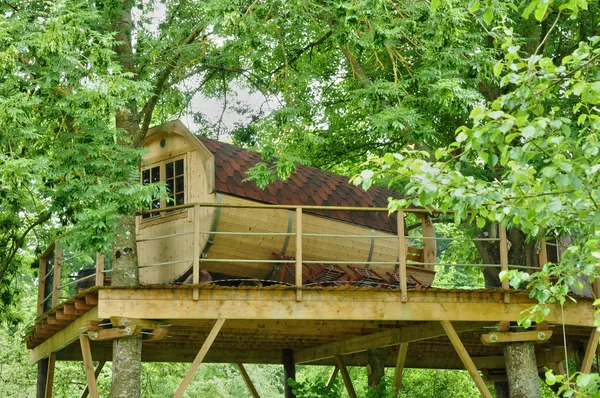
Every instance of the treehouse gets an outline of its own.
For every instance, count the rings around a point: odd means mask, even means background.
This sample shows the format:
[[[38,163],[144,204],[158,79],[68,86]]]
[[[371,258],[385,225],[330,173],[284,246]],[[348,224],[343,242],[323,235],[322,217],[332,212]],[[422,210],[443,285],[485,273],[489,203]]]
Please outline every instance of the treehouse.
[[[515,327],[523,311],[536,304],[527,291],[511,289],[505,280],[500,288],[463,290],[434,287],[440,250],[451,250],[448,243],[458,238],[436,234],[433,227],[436,215],[415,207],[388,214],[387,203],[396,193],[377,186],[365,191],[349,183],[347,178],[310,167],[299,166],[287,181],[270,184],[263,191],[247,179],[246,171],[260,160],[259,154],[192,134],[178,120],[149,130],[141,172],[143,184],[165,183],[169,197],[156,201],[136,218],[140,287],[132,288],[110,286],[111,257],[93,253],[75,253],[58,241],[49,247],[40,258],[37,318],[26,338],[31,364],[38,363],[38,397],[51,397],[55,360],[83,360],[88,384],[82,396],[97,397],[96,380],[105,362],[112,360],[112,341],[119,338],[142,338],[142,360],[152,362],[193,362],[174,396],[181,397],[201,362],[236,363],[252,397],[259,395],[243,365],[249,363],[283,364],[286,376],[293,378],[296,364],[333,366],[332,380],[339,372],[350,397],[357,396],[346,366],[368,366],[370,382],[378,367],[395,367],[394,387],[401,388],[403,368],[467,369],[483,397],[491,397],[487,384],[495,384],[497,394],[510,388],[511,396],[536,396],[535,392],[523,390],[537,384],[538,375],[548,367],[561,373],[565,360],[576,358],[583,373],[590,373],[600,334],[593,326],[594,314],[593,300],[582,296],[562,307],[553,304],[545,320],[527,329]],[[495,264],[451,264],[458,266],[494,267],[500,270],[518,269],[534,271],[528,264],[508,264],[510,247],[505,229],[499,225],[497,235],[478,239],[498,244],[499,256]],[[560,243],[539,239],[538,248],[539,265],[560,254]],[[593,292],[598,297],[600,287],[594,282]]]

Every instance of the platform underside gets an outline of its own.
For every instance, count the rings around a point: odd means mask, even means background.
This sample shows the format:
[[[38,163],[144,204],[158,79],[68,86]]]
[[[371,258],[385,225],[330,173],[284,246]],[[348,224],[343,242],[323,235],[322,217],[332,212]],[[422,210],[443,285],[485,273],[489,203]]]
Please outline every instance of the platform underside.
[[[304,289],[300,298],[293,287],[259,287],[227,288],[216,286],[154,286],[135,289],[115,288],[93,288],[66,303],[90,295],[97,296],[97,304],[86,311],[79,310],[57,326],[48,324],[48,317],[54,319],[61,306],[38,318],[28,343],[31,349],[30,362],[35,362],[54,352],[57,360],[82,360],[78,337],[83,332],[88,321],[101,321],[106,324],[116,317],[162,321],[168,325],[167,336],[159,340],[144,342],[142,360],[148,362],[192,362],[218,317],[227,320],[203,362],[281,364],[283,349],[294,349],[294,361],[299,364],[334,365],[336,355],[343,355],[347,365],[365,365],[367,348],[385,348],[387,366],[395,366],[400,342],[409,342],[405,367],[449,369],[462,369],[463,365],[438,321],[451,321],[478,369],[503,369],[502,345],[483,345],[480,336],[495,329],[500,321],[517,321],[522,311],[534,304],[526,292],[511,291],[507,297],[501,290],[454,291],[433,289],[408,291],[408,302],[401,302],[401,292],[364,288],[345,287]],[[574,347],[586,345],[593,327],[594,311],[591,300],[581,299],[576,303],[567,303],[564,308],[565,329],[570,356]],[[547,320],[552,336],[548,342],[535,345],[539,367],[565,359],[561,307],[555,307]],[[93,361],[111,361],[112,341],[91,341]],[[193,299],[194,289],[198,289],[198,300]]]

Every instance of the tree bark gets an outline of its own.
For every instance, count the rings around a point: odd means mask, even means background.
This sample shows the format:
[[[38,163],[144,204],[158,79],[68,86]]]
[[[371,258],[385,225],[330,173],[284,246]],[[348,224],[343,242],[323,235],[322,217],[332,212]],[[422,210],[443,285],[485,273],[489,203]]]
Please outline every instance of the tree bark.
[[[508,260],[509,264],[518,265],[524,265],[534,267],[539,266],[537,255],[535,248],[536,241],[526,242],[526,237],[524,233],[517,229],[509,229],[507,232],[507,238],[509,242]],[[474,243],[482,259],[483,264],[500,264],[500,255],[499,242],[495,241],[475,241]],[[501,282],[499,278],[500,271],[500,267],[483,267],[483,273],[486,287],[501,287]],[[497,230],[499,225],[495,224],[489,224],[479,232],[479,238],[496,238],[498,235]]]
[[[517,342],[515,343],[508,343],[504,345],[504,353],[506,364],[506,371],[508,378],[509,389],[511,398],[541,398],[541,393],[534,346],[533,342]]]
[[[380,388],[385,372],[384,358],[385,352],[382,348],[377,348],[375,349],[367,349],[367,363],[368,361],[367,369],[368,387],[380,391]]]

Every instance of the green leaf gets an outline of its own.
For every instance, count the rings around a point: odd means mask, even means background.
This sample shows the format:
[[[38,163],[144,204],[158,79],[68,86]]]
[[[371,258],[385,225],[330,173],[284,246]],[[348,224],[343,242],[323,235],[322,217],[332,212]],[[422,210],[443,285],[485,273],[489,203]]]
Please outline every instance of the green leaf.
[[[499,77],[503,69],[504,64],[501,60],[494,65],[493,70],[494,76]]]
[[[543,2],[540,2],[536,9],[535,14],[534,14],[536,19],[540,22],[544,19],[548,6],[548,4]]]
[[[431,4],[430,7],[432,11],[434,11],[438,9],[439,5],[439,0],[431,0]]]
[[[468,8],[471,13],[475,13],[480,8],[481,4],[482,3],[478,0],[473,0],[469,2]]]
[[[537,6],[539,2],[539,0],[534,0],[530,2],[523,12],[522,17],[528,20],[529,16]]]
[[[479,228],[481,228],[485,227],[486,223],[486,221],[485,219],[481,217],[477,217],[476,223]]]
[[[491,7],[487,7],[483,15],[483,19],[486,24],[489,25],[492,21],[494,17],[493,11]]]

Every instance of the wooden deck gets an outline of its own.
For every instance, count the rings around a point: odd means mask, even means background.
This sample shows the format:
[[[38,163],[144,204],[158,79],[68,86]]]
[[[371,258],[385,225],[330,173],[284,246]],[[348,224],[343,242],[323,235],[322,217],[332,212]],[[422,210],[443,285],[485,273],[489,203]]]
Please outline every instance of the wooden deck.
[[[123,288],[92,288],[38,318],[28,341],[31,364],[55,352],[57,360],[82,360],[78,338],[81,334],[137,324],[145,340],[142,360],[150,362],[191,362],[207,337],[217,318],[226,320],[204,362],[281,364],[283,349],[294,349],[294,361],[299,364],[334,365],[338,355],[343,355],[347,365],[365,365],[367,348],[386,348],[386,366],[396,366],[398,344],[410,342],[405,367],[459,369],[464,367],[439,321],[451,321],[478,369],[504,369],[501,345],[483,345],[481,335],[495,331],[500,321],[516,321],[522,311],[534,304],[525,291],[511,291],[495,290],[443,290],[434,288],[408,291],[408,301],[402,302],[401,292],[360,287],[303,288],[302,300],[297,300],[296,288],[279,286],[267,287],[253,287],[187,286],[154,286],[135,289]],[[565,330],[569,347],[576,345],[585,346],[593,329],[594,309],[590,299],[579,299],[577,303],[566,302],[564,309]],[[548,342],[535,345],[539,365],[554,364],[564,359],[561,309],[557,306],[547,318],[548,328],[552,335]],[[111,361],[112,341],[90,341],[93,361]],[[75,309],[76,303],[87,302],[90,309]],[[165,334],[160,339],[152,340],[155,334]],[[198,300],[192,299],[197,288]]]

